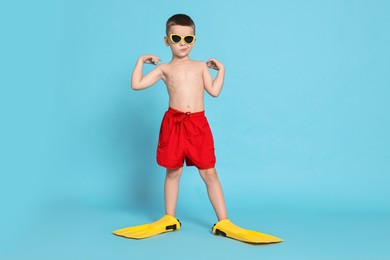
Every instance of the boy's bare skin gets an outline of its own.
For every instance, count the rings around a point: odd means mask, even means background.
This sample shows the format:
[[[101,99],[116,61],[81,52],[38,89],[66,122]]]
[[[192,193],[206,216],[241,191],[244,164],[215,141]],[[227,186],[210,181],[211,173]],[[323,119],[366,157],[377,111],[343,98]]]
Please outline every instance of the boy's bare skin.
[[[200,61],[191,60],[189,55],[195,43],[189,44],[182,40],[178,44],[173,44],[168,36],[171,34],[178,34],[183,36],[194,34],[194,29],[190,26],[174,25],[170,27],[168,34],[164,39],[166,45],[170,47],[172,54],[172,60],[167,64],[157,64],[161,59],[152,54],[141,56],[138,60],[133,73],[131,83],[132,88],[136,90],[144,89],[151,86],[159,80],[163,79],[168,89],[170,107],[185,112],[196,112],[204,110],[204,91],[208,92],[211,96],[218,96],[223,86],[225,70],[223,64],[215,59],[209,59],[207,63]],[[227,219],[227,215],[223,192],[215,168],[198,171],[205,182],[210,200],[216,212],[218,220]],[[166,213],[168,215],[175,216],[177,197],[178,199],[179,183],[183,168],[175,169],[167,169],[164,190]],[[150,72],[143,76],[142,73],[144,63],[158,65]],[[209,72],[208,68],[218,70],[218,74],[214,80]]]
[[[137,90],[144,89],[152,85],[161,79],[166,83],[169,96],[169,106],[175,109],[186,112],[194,112],[204,110],[204,89],[211,95],[215,97],[219,95],[223,85],[224,75],[224,65],[215,59],[210,59],[207,63],[200,61],[195,61],[190,59],[189,54],[195,44],[188,44],[183,41],[174,45],[167,36],[164,37],[165,44],[171,48],[172,54],[172,59],[170,63],[158,65],[156,68],[146,75],[142,76],[143,63],[153,64],[157,65],[160,59],[154,55],[145,55],[140,57],[134,70],[132,78],[132,88]],[[187,26],[173,25],[170,29],[169,34],[175,34],[186,35],[193,34],[193,27]],[[212,79],[208,67],[219,71],[215,80]]]

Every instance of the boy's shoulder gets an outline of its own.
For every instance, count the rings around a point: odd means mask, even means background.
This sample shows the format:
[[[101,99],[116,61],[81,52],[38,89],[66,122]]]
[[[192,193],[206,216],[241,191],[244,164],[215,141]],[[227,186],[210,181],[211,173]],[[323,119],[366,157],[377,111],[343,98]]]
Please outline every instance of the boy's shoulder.
[[[207,68],[207,66],[205,62],[198,60],[191,60],[189,61],[188,62],[188,67],[194,69],[199,70],[197,69],[202,69],[202,70],[206,68]]]
[[[206,63],[204,61],[196,60],[192,60],[193,64],[195,65],[202,66],[206,66]]]

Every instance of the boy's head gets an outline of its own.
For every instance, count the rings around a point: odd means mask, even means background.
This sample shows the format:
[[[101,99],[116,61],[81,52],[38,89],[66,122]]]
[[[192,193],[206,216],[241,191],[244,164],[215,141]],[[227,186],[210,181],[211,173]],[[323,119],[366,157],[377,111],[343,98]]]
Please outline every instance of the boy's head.
[[[176,14],[169,18],[166,23],[166,35],[164,38],[165,44],[171,48],[172,54],[176,57],[182,58],[188,56],[192,49],[196,40],[195,35],[195,25],[192,19],[188,15],[182,14]]]
[[[169,36],[169,32],[171,27],[175,25],[186,26],[192,27],[193,29],[193,35],[195,35],[195,25],[193,21],[188,15],[182,14],[175,14],[167,20],[166,25],[166,35]]]

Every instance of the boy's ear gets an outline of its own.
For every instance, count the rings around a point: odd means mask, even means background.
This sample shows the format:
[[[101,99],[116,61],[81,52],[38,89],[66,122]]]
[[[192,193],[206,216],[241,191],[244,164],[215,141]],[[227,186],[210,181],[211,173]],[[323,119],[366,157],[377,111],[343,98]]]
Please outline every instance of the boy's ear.
[[[166,36],[164,36],[164,41],[166,46],[169,46],[169,38]]]

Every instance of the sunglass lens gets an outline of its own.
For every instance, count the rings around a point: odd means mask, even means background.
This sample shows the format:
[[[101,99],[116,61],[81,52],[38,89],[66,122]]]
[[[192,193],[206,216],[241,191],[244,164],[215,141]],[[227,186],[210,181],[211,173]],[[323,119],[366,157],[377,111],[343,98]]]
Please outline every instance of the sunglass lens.
[[[193,42],[194,41],[194,37],[192,36],[186,36],[184,39],[186,43],[190,43],[189,44]]]
[[[179,35],[172,35],[171,38],[174,43],[176,43],[180,42],[181,38]]]

